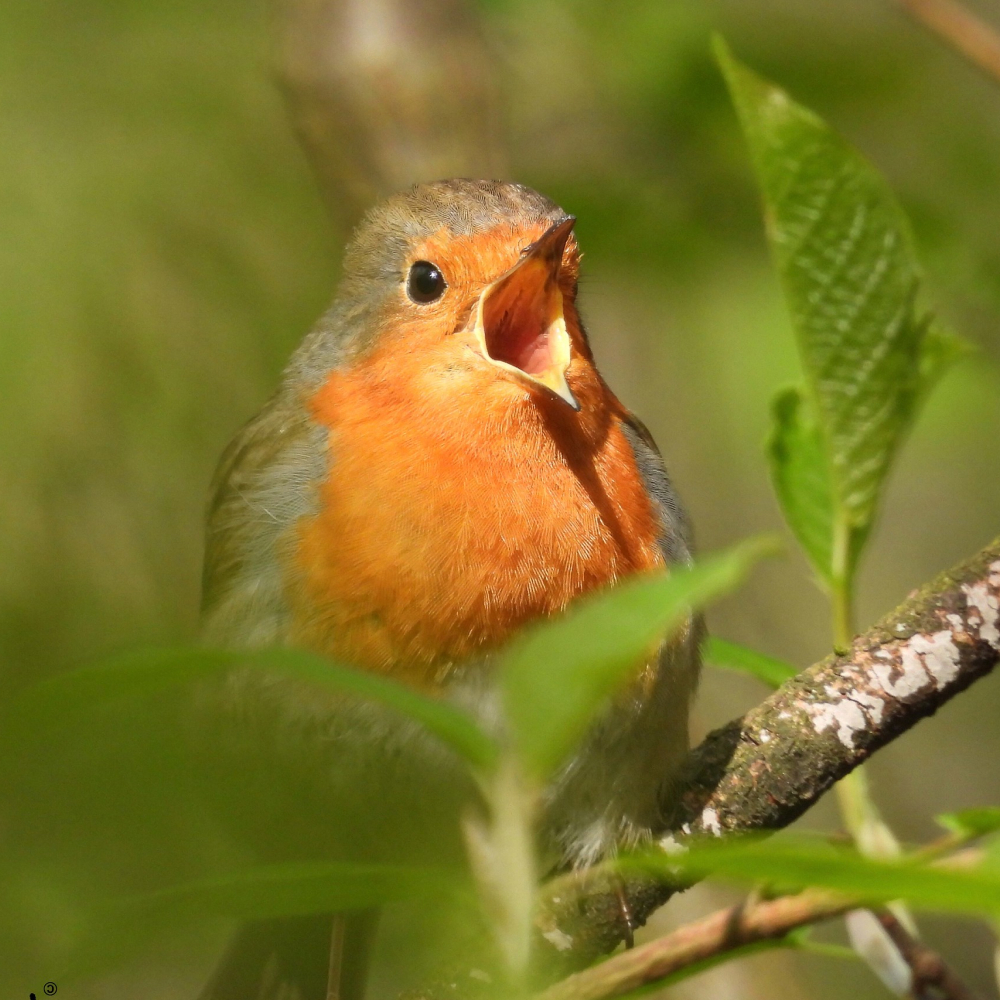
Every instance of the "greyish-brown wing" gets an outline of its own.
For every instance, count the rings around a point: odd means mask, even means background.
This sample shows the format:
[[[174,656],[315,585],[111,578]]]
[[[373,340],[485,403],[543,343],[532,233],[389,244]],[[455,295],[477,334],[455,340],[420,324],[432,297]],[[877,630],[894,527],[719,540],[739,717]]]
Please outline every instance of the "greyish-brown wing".
[[[654,502],[661,524],[660,549],[668,565],[682,565],[690,563],[692,550],[689,522],[671,483],[660,452],[646,426],[633,414],[629,413],[621,425],[635,457],[639,472],[647,492]]]
[[[284,388],[240,431],[223,454],[214,478],[207,518],[202,600],[203,639],[208,643],[227,647],[249,648],[283,643],[287,637],[288,611],[284,591],[295,522],[315,509],[318,487],[328,472],[328,431],[311,420],[306,406],[293,399]]]

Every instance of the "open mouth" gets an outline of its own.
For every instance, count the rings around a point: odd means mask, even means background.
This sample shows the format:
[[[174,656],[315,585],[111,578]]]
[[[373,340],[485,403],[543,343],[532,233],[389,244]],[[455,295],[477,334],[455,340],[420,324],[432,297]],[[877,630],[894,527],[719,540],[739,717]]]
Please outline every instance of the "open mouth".
[[[476,321],[476,333],[483,355],[492,363],[550,391],[576,410],[580,408],[565,379],[571,358],[571,346],[563,311],[563,299],[558,280],[563,251],[575,220],[571,217],[554,225],[527,250],[520,261],[508,272],[484,290],[479,300]]]

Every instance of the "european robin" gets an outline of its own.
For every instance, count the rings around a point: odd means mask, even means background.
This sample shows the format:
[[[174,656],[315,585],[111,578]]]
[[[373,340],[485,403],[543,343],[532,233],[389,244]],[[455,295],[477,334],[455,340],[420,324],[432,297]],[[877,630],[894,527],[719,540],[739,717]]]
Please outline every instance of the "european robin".
[[[287,644],[307,648],[485,712],[491,656],[525,624],[561,613],[574,599],[627,577],[689,561],[686,521],[649,433],[608,388],[596,367],[576,304],[580,258],[571,216],[545,197],[520,184],[452,179],[418,186],[375,207],[360,224],[344,256],[344,273],[334,304],[294,354],[275,395],[235,439],[221,460],[208,520],[204,589],[205,633],[211,643],[240,647]],[[671,774],[688,746],[687,707],[699,673],[696,629],[664,647],[598,721],[546,793],[540,836],[544,849],[564,865],[581,865],[646,836],[670,794]],[[325,973],[309,978],[278,942],[283,926],[267,924],[245,931],[204,997],[326,997]],[[262,989],[252,969],[268,965],[275,985]],[[306,948],[309,931],[299,928],[298,952]],[[318,969],[328,966],[329,948],[317,957]]]

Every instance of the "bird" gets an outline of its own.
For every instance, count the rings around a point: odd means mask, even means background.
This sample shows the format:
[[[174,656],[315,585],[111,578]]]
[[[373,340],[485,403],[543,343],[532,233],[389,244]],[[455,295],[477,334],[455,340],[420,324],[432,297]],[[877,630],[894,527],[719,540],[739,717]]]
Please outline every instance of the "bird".
[[[236,648],[294,645],[468,707],[483,718],[495,712],[494,671],[498,652],[524,627],[562,614],[574,601],[636,575],[669,571],[692,560],[688,522],[649,431],[617,398],[599,373],[577,303],[581,256],[571,214],[524,184],[491,180],[453,179],[416,185],[375,205],[361,221],[343,255],[341,280],[333,304],[293,354],[274,395],[225,450],[214,479],[207,523],[202,626],[206,642]],[[688,712],[699,674],[700,622],[697,617],[637,669],[626,691],[609,705],[543,794],[538,838],[554,867],[579,867],[647,838],[675,790],[678,766],[688,748]],[[346,924],[338,918],[256,922],[241,930],[202,994],[203,1000],[356,999],[369,929],[362,918]],[[345,725],[365,748],[340,751],[370,761],[391,743],[394,763],[426,754],[419,773],[433,773],[440,759],[410,735],[361,712]],[[331,931],[346,960],[329,979]]]

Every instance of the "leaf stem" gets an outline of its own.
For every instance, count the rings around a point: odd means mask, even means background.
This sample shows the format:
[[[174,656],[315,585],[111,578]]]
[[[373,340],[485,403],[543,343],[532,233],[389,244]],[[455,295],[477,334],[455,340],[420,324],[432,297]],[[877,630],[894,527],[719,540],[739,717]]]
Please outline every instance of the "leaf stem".
[[[834,579],[831,596],[832,604],[834,643],[835,650],[841,654],[848,653],[854,635],[852,602],[850,592],[850,586],[844,579]]]
[[[842,945],[824,942],[819,942],[807,937],[798,938],[791,935],[784,940],[789,942],[790,946],[799,951],[826,957],[855,962],[861,961],[860,957],[852,948]]]
[[[883,821],[872,798],[865,768],[861,765],[835,785],[841,813],[848,831],[862,853],[876,857],[895,856],[900,852],[898,843]],[[834,649],[844,656],[849,652],[854,636],[853,580],[854,576],[851,555],[851,528],[846,518],[841,514],[834,519],[831,561],[831,609]]]
[[[867,778],[862,765],[840,780],[835,787],[841,815],[847,829],[855,843],[862,850],[861,842],[866,839],[865,833],[872,810],[872,805]]]
[[[848,652],[855,634],[853,608],[853,569],[851,557],[851,528],[843,514],[835,518],[833,529],[833,539],[831,557],[831,592],[833,640],[836,652],[844,654]]]

